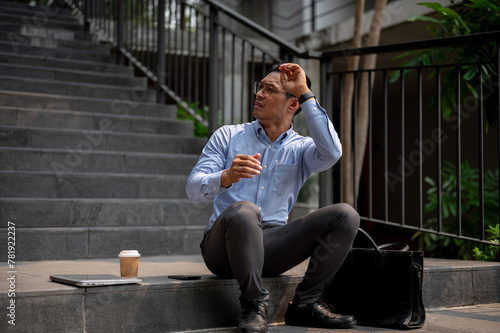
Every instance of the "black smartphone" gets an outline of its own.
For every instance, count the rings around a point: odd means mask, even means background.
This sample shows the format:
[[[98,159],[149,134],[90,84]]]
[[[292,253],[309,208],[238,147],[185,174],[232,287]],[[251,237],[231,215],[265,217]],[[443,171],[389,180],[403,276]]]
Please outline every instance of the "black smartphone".
[[[182,280],[196,280],[201,279],[201,276],[197,275],[168,275],[168,278]]]

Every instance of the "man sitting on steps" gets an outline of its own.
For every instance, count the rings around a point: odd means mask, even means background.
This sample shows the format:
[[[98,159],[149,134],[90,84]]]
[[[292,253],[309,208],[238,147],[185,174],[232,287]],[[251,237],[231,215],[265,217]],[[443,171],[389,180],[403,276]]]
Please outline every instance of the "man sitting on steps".
[[[286,312],[285,321],[287,325],[333,328],[351,328],[356,322],[355,317],[335,314],[331,305],[318,301],[323,289],[330,284],[347,255],[359,226],[359,215],[350,205],[340,203],[321,208],[294,221],[288,222],[288,215],[294,204],[301,187],[312,173],[327,170],[341,158],[342,151],[338,136],[326,112],[319,104],[310,90],[310,81],[301,67],[297,64],[287,63],[274,66],[271,72],[253,87],[256,97],[253,114],[256,120],[250,123],[221,127],[211,136],[187,181],[186,190],[188,197],[195,200],[214,199],[214,212],[205,231],[200,247],[206,265],[215,275],[226,278],[234,276],[239,284],[241,293],[240,300],[242,313],[238,328],[238,332],[267,332],[269,292],[262,288],[261,277],[282,274],[310,257],[309,266]],[[293,131],[292,118],[303,109],[311,137],[304,137]]]

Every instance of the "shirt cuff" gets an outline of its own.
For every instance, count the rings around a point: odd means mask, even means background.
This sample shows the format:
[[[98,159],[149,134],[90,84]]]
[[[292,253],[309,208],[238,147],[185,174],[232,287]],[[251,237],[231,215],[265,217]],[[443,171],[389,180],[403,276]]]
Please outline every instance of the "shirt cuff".
[[[221,184],[221,176],[223,171],[218,171],[218,172],[208,175],[208,176],[205,180],[204,184],[202,184],[202,190],[201,195],[204,196],[215,197],[216,195],[225,191],[232,187],[232,184],[230,187],[226,188],[222,187]]]

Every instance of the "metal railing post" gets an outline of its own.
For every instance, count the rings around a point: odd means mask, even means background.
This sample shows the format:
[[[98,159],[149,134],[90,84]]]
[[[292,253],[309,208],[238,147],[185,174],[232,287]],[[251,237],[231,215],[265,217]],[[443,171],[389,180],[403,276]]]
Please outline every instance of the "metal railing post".
[[[89,32],[90,30],[90,22],[91,4],[91,0],[88,0],[84,2],[84,30],[85,32]]]
[[[119,64],[123,64],[123,55],[122,51],[123,47],[124,25],[124,0],[118,0],[118,6],[117,11],[118,9],[117,18],[117,37],[116,35],[117,41],[117,46],[116,63]]]
[[[166,71],[165,48],[165,0],[158,0],[158,10],[157,41],[158,39],[157,54],[158,61],[157,68],[157,77],[159,84],[157,88],[157,103],[165,103],[165,93],[161,87],[162,84],[165,84]]]
[[[333,91],[333,79],[330,73],[333,69],[331,58],[324,59],[323,57],[320,64],[320,91],[321,103],[327,112],[330,119],[332,119],[333,101],[332,93]],[[319,208],[333,204],[334,200],[333,195],[333,177],[332,170],[330,169],[319,173]]]
[[[208,132],[209,136],[214,133],[217,128],[217,115],[219,107],[219,83],[218,79],[219,75],[219,65],[218,60],[219,56],[218,47],[219,43],[218,26],[217,20],[218,16],[217,9],[211,6],[210,10],[209,33],[210,42],[209,49],[210,53],[209,55],[208,78],[208,105],[209,109],[208,124]]]

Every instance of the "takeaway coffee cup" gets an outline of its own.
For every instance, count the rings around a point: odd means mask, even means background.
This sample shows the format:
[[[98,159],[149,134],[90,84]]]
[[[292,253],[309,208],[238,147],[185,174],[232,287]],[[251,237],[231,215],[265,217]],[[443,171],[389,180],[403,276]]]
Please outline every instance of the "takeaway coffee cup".
[[[122,250],[119,255],[121,277],[138,277],[138,268],[140,255],[137,250]]]

